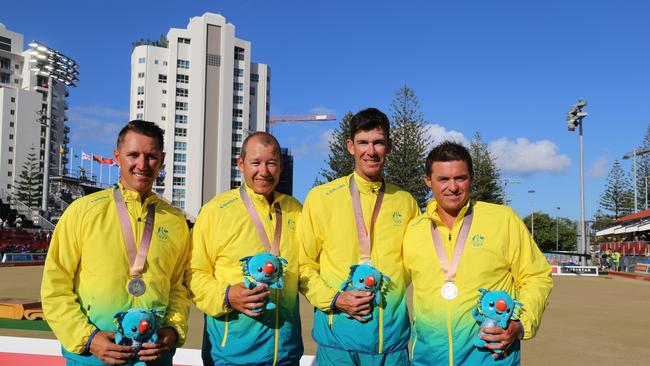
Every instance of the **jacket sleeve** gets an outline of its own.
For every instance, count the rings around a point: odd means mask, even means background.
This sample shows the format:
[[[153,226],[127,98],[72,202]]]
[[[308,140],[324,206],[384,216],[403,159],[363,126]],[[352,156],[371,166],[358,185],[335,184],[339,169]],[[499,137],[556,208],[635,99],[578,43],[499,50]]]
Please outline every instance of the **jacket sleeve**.
[[[338,290],[331,287],[324,281],[320,275],[320,267],[319,260],[322,247],[322,239],[320,235],[317,221],[318,215],[316,214],[317,210],[314,206],[313,199],[310,199],[311,193],[306,199],[302,212],[298,230],[300,244],[299,259],[299,290],[307,299],[312,305],[323,311],[329,311],[335,296]]]
[[[82,310],[74,289],[74,284],[77,279],[76,274],[82,254],[81,249],[83,244],[80,240],[81,236],[81,223],[82,218],[78,205],[73,204],[63,214],[54,231],[48,251],[44,267],[41,288],[41,298],[43,309],[49,325],[64,348],[69,352],[80,354],[84,352],[90,335],[97,329],[90,323],[88,318]]]
[[[511,268],[517,290],[516,299],[524,305],[519,316],[524,329],[524,339],[530,339],[535,336],[539,328],[548,297],[553,286],[551,275],[551,268],[546,259],[531,236],[522,220],[513,212],[510,227],[510,251],[512,267]]]
[[[169,300],[164,321],[164,325],[173,327],[178,333],[177,347],[181,347],[184,343],[187,335],[189,309],[190,307],[190,300],[188,290],[184,282],[184,275],[189,258],[190,248],[190,242],[189,231],[185,222],[181,224],[183,228],[182,243],[182,250],[173,270],[171,278],[171,284],[169,296]]]
[[[198,309],[212,317],[218,317],[230,311],[230,308],[226,306],[225,299],[226,290],[229,284],[214,277],[216,259],[219,254],[213,229],[219,226],[213,214],[209,211],[210,207],[204,207],[198,216],[192,231],[191,240],[191,252],[189,264],[186,273],[186,283],[189,289],[191,297]]]

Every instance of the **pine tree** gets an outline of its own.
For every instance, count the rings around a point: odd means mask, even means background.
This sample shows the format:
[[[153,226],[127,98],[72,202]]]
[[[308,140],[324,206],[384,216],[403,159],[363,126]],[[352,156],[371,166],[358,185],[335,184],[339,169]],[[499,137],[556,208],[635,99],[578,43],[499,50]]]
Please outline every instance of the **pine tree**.
[[[347,148],[347,141],[349,137],[350,129],[350,121],[353,116],[352,112],[348,111],[340,122],[338,127],[334,130],[331,138],[329,142],[329,147],[330,151],[327,162],[329,169],[321,169],[320,174],[325,181],[316,180],[320,184],[351,174],[354,169],[354,156],[350,154]]]
[[[41,198],[43,174],[40,170],[40,163],[36,155],[34,147],[32,147],[23,166],[18,178],[15,182],[15,191],[18,199],[27,205],[31,207],[39,206]]]
[[[637,174],[637,188],[638,206],[640,210],[645,210],[647,201],[650,206],[650,197],[645,197],[648,191],[646,188],[646,183],[648,183],[650,188],[650,178],[650,153],[646,153],[641,155],[636,156]],[[650,148],[650,123],[644,136],[642,144],[638,149],[646,149]]]
[[[628,214],[632,213],[633,209],[633,183],[632,185],[628,176],[627,178],[618,160],[616,160],[613,165],[611,170],[608,175],[605,191],[601,194],[599,210],[605,214],[617,219]]]
[[[473,138],[470,142],[469,151],[472,158],[474,173],[474,178],[472,184],[472,192],[471,196],[472,200],[477,200],[486,202],[502,204],[504,199],[504,189],[500,182],[500,171],[496,165],[493,156],[490,152],[486,143],[482,142],[480,133],[476,132]]]
[[[405,85],[396,92],[390,107],[392,113],[391,132],[392,150],[387,158],[385,168],[386,179],[412,194],[421,208],[425,207],[429,191],[423,181],[424,169],[424,163],[426,156],[426,150],[430,142],[424,131],[424,117],[421,111],[418,100],[413,90]]]

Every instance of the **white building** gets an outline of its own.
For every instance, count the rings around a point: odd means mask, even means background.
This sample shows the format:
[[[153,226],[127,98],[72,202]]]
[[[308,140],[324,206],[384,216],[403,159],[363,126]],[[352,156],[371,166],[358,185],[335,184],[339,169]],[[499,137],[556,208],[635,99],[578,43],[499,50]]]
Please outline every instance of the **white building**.
[[[45,127],[42,123],[40,112],[45,113],[47,106],[47,98],[50,88],[46,77],[38,75],[29,68],[29,61],[32,56],[28,51],[23,51],[24,43],[22,34],[7,30],[5,26],[0,23],[0,189],[6,192],[11,191],[15,186],[14,180],[18,177],[30,151],[40,158],[41,173],[43,171],[45,148]],[[64,112],[68,107],[65,101],[67,94],[65,87],[57,82],[53,87],[52,111],[53,119],[51,134],[50,155],[51,172],[58,174],[58,169],[60,156],[59,152],[61,146],[67,144],[67,129],[64,124],[67,119]]]
[[[207,13],[202,16],[192,18],[186,29],[171,28],[167,34],[168,46],[141,45],[134,48],[131,58],[131,88],[130,118],[157,122],[165,131],[165,149],[167,153],[164,176],[153,189],[192,215],[197,215],[202,205],[216,194],[241,185],[241,177],[235,163],[241,148],[241,143],[248,131],[265,131],[269,118],[270,86],[270,70],[268,66],[251,62],[251,43],[235,37],[235,27],[219,14]]]

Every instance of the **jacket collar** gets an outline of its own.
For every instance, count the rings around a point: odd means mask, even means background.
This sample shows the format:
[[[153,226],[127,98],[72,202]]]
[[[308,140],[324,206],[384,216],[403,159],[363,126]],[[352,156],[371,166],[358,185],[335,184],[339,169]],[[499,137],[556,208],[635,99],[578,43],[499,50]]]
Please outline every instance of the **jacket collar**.
[[[244,181],[243,183],[248,194],[254,204],[259,206],[266,207],[272,205],[281,200],[281,194],[273,190],[273,201],[270,205],[265,196],[261,194],[255,193],[253,189],[248,186]],[[239,195],[239,188],[237,192]]]
[[[379,190],[382,185],[382,181],[368,181],[358,175],[355,170],[352,174],[354,180],[361,194],[376,194]],[[349,177],[348,179],[348,185],[349,183]]]
[[[432,198],[427,205],[426,210],[426,214],[429,218],[435,222],[437,226],[446,226],[442,221],[438,213],[437,208],[438,204],[434,197]],[[467,200],[469,201],[465,204],[456,217],[453,226],[455,226],[462,221],[471,205],[471,200]]]
[[[125,188],[120,180],[117,184],[120,189],[121,194],[124,198],[125,202],[129,203],[136,202],[140,203],[140,195],[138,192],[130,190]],[[159,198],[155,193],[151,192],[142,204],[144,206],[148,204],[153,202]]]

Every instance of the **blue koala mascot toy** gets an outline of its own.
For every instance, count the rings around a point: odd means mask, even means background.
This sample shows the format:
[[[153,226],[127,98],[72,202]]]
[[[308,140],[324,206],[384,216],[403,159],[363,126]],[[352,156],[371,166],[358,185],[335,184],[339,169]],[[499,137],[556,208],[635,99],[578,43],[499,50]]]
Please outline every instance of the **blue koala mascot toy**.
[[[259,285],[264,285],[274,289],[283,289],[283,277],[285,268],[289,263],[283,258],[264,252],[253,256],[249,256],[239,259],[243,269],[245,287],[251,289]],[[269,310],[275,309],[276,306],[270,299],[265,308]],[[259,312],[263,309],[257,309],[253,312]]]
[[[507,328],[508,324],[511,319],[516,320],[518,319],[516,315],[520,311],[523,304],[512,299],[512,298],[506,291],[489,291],[482,288],[478,290],[481,294],[477,305],[472,314],[476,321],[481,323],[480,328],[489,328],[496,327]],[[484,334],[480,329],[473,343],[478,348],[485,347],[486,341],[480,338],[480,335]],[[497,354],[502,352],[502,350],[494,350]]]
[[[150,310],[137,308],[122,312],[115,313],[114,320],[117,326],[115,344],[133,346],[135,354],[141,350],[143,343],[154,343],[158,340],[157,329],[157,318],[162,317],[162,312],[158,312]],[[137,360],[137,355],[132,362],[126,364],[137,366],[146,366],[145,362]]]
[[[364,264],[352,265],[350,268],[350,272],[348,277],[342,284],[340,289],[343,291],[350,290],[367,291],[375,294],[373,305],[377,305],[380,304],[382,290],[388,285],[390,278],[384,275],[372,265],[368,263],[362,263]],[[371,312],[361,317],[368,319],[372,319],[372,312]]]

